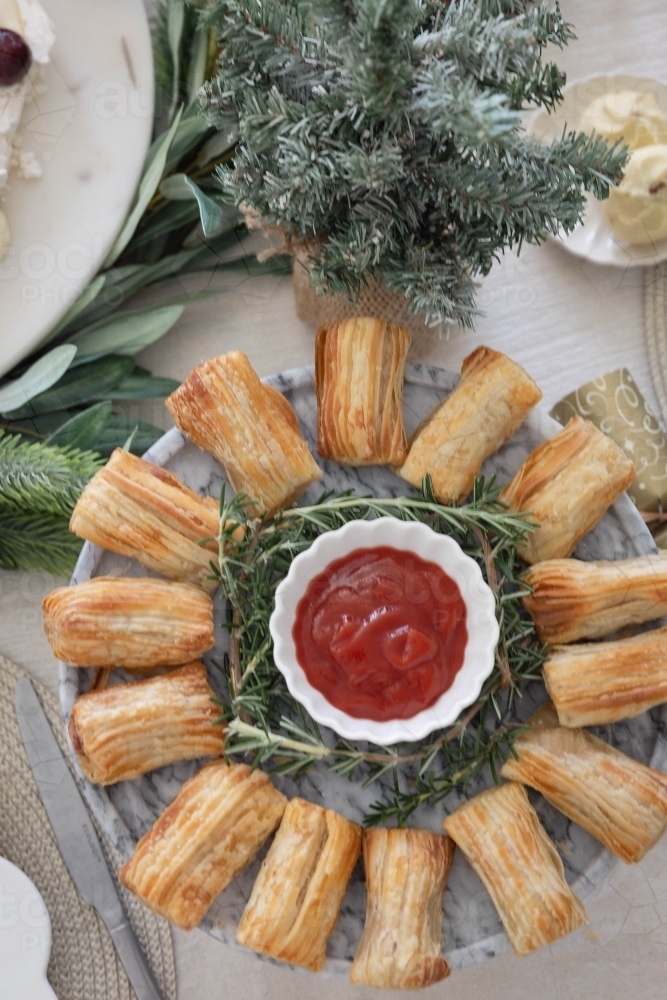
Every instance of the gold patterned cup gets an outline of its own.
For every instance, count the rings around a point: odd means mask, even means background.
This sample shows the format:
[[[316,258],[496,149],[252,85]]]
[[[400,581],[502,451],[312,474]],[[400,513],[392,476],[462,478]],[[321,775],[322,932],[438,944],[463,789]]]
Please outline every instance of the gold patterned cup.
[[[579,415],[591,421],[619,445],[635,465],[637,476],[627,491],[640,511],[645,513],[658,511],[667,506],[667,439],[656,418],[628,370],[620,368],[592,380],[566,396],[552,408],[551,415],[563,425],[573,416]],[[655,533],[656,543],[667,545],[667,525],[661,525]]]

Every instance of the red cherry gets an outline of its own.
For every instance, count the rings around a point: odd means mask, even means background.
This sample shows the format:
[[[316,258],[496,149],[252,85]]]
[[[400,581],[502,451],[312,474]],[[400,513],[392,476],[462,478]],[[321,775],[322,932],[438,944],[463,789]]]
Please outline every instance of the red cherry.
[[[22,80],[29,70],[32,62],[32,54],[30,48],[21,35],[9,29],[0,28],[0,85],[10,86]]]

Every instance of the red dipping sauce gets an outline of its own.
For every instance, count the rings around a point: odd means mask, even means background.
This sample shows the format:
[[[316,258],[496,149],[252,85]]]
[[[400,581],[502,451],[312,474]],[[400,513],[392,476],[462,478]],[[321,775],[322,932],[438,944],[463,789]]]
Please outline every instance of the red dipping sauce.
[[[462,665],[467,641],[466,607],[457,584],[437,564],[425,561],[411,552],[384,546],[356,550],[331,564],[311,581],[299,603],[292,632],[298,661],[308,680],[331,704],[353,717],[382,721],[408,719],[432,705],[450,686]]]

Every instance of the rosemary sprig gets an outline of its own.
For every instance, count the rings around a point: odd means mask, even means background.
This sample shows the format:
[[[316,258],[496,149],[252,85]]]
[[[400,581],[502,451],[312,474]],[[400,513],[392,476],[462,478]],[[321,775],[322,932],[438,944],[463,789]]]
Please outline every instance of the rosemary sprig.
[[[494,482],[476,481],[470,502],[456,507],[438,503],[428,476],[420,492],[391,499],[357,495],[352,491],[323,495],[315,504],[292,508],[265,519],[254,517],[254,502],[239,494],[229,501],[221,496],[217,575],[228,604],[227,626],[230,632],[230,652],[222,665],[227,681],[228,697],[220,702],[228,723],[225,748],[227,756],[250,755],[254,766],[269,765],[274,771],[297,778],[318,764],[368,785],[376,783],[382,796],[371,807],[365,821],[370,824],[393,820],[403,824],[420,805],[437,802],[455,790],[464,790],[487,766],[495,779],[498,763],[510,752],[518,727],[513,714],[514,700],[526,683],[540,678],[545,653],[520,602],[527,589],[522,581],[515,547],[535,526],[527,515],[509,512],[501,502]],[[450,535],[478,562],[495,595],[500,634],[495,667],[476,701],[453,726],[419,743],[407,743],[387,748],[350,743],[322,730],[291,696],[273,660],[269,624],[276,589],[296,555],[308,548],[321,533],[339,528],[350,521],[385,516],[427,523],[434,531]]]

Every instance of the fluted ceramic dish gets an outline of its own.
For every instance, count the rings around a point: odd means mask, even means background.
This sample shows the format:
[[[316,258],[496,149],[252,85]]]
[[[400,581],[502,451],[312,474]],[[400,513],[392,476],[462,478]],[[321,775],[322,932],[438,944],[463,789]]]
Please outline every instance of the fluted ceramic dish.
[[[572,254],[598,264],[627,268],[646,267],[667,259],[667,239],[645,245],[630,245],[614,234],[606,219],[604,203],[588,195],[584,220],[571,233],[559,235],[553,238]],[[667,119],[667,85],[654,79],[626,74],[592,76],[569,84],[564,89],[564,100],[553,112],[541,111],[531,119],[529,127],[531,133],[546,142],[561,136],[564,130],[578,130],[581,115],[593,100],[605,94],[627,90],[644,92],[653,96],[660,111]]]
[[[99,822],[122,854],[129,856],[135,844],[174,797],[183,782],[197,770],[200,763],[186,762],[158,770],[138,779],[103,788],[89,784],[80,776],[83,790]],[[457,851],[445,892],[444,925],[445,955],[452,968],[484,960],[510,948],[490,897],[462,855]],[[583,900],[615,865],[615,858],[592,837],[537,796],[532,799],[551,838],[560,846],[567,879]],[[627,495],[623,495],[575,551],[583,559],[619,559],[657,551],[647,528]],[[275,784],[290,797],[297,794],[313,802],[329,806],[357,822],[379,796],[377,784],[363,788],[363,772],[352,781],[331,773],[320,763],[297,785],[289,776],[275,776]],[[201,494],[217,496],[225,477],[214,459],[191,444],[178,430],[171,430],[146,454],[149,459],[164,466]],[[364,924],[365,890],[361,865],[354,872],[328,948],[325,972],[346,978]],[[409,485],[385,467],[344,467],[318,458],[324,478],[306,493],[301,502],[312,503],[323,490],[355,489],[356,493],[395,497],[409,492]],[[610,727],[613,745],[643,762],[667,769],[667,757],[662,708]],[[455,385],[458,375],[438,368],[408,364],[404,392],[404,419],[408,435]],[[486,476],[495,473],[500,484],[507,483],[533,448],[561,428],[543,411],[534,411],[515,435],[482,469]],[[220,895],[203,921],[202,929],[234,946],[236,929],[259,868],[261,856]],[[316,402],[313,370],[311,366],[282,373],[263,380],[283,393],[294,407],[306,440],[316,456]],[[106,573],[146,576],[148,571],[127,559],[86,543],[72,579],[76,583]],[[88,672],[60,666],[60,694],[64,720],[68,719],[74,700],[90,683]],[[419,808],[411,818],[412,825],[442,832],[442,821],[459,803],[456,794],[442,802]],[[518,720],[525,720],[546,697],[543,683],[530,684],[516,703]],[[213,665],[225,652],[227,633],[220,627],[218,644],[208,660],[211,684],[220,687],[220,675]],[[469,794],[491,785],[492,775],[483,772]],[[379,782],[390,796],[392,775],[384,775]],[[216,602],[217,621],[223,623],[223,608]],[[324,739],[334,738],[323,728]]]
[[[382,746],[421,740],[432,732],[454,723],[464,709],[474,702],[493,667],[499,629],[495,613],[495,599],[476,562],[464,553],[458,543],[448,536],[438,534],[421,522],[402,522],[388,516],[369,521],[356,521],[320,536],[311,547],[292,560],[289,572],[276,590],[274,611],[269,622],[274,646],[274,662],[284,677],[289,691],[317,722],[330,728],[345,739],[370,742]],[[333,562],[359,549],[386,546],[402,551],[409,551],[426,561],[437,564],[457,585],[465,605],[468,635],[463,662],[450,688],[443,693],[433,705],[411,717],[382,722],[354,717],[332,705],[321,692],[311,685],[298,659],[292,632],[298,605],[310,582]]]

